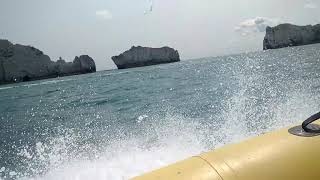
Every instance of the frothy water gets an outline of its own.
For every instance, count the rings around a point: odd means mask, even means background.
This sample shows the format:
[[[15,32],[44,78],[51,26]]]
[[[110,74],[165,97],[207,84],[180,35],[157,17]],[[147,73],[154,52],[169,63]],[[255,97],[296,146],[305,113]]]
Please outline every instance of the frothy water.
[[[102,179],[123,180],[177,161],[224,145],[228,143],[238,142],[246,138],[298,123],[319,110],[320,90],[319,45],[308,46],[214,58],[208,58],[171,64],[125,70],[104,71],[93,74],[2,86],[0,88],[0,137],[0,179],[45,180],[55,179],[68,180]]]

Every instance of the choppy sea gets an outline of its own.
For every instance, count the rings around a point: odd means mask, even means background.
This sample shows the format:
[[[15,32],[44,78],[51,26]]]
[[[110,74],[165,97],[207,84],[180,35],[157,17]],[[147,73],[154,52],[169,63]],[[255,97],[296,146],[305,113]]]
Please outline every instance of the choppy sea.
[[[312,45],[292,48],[247,53],[236,55],[188,60],[177,63],[122,70],[103,71],[92,74],[67,77],[0,86],[0,179],[43,180],[107,180],[123,180],[188,157],[231,143],[238,142],[246,138],[301,122],[309,116],[320,110],[320,45]]]

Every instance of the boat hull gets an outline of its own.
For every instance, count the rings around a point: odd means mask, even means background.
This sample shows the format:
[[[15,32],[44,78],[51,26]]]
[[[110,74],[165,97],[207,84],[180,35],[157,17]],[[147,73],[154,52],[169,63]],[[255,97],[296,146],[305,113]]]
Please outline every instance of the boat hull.
[[[308,137],[297,136],[289,133],[289,127],[281,130],[276,131],[258,136],[237,144],[231,144],[215,150],[196,156],[190,158],[161,169],[148,173],[139,177],[133,178],[133,180],[302,180],[300,179],[316,180],[320,180],[320,136]]]

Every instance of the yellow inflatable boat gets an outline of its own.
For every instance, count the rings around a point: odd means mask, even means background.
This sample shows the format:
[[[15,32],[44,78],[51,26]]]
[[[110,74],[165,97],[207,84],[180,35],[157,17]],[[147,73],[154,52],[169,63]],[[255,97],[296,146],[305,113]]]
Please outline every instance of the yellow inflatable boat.
[[[320,118],[320,112],[307,119],[302,125],[277,131],[259,136],[248,140],[238,144],[227,145],[219,149],[214,150],[210,152],[195,156],[177,163],[132,179],[133,180],[320,180],[320,123],[310,124]]]

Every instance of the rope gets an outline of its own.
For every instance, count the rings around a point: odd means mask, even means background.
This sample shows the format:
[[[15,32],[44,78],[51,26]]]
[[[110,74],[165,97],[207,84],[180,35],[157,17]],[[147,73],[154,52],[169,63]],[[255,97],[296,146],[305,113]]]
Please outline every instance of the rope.
[[[312,133],[320,133],[320,129],[312,129],[308,127],[308,125],[315,121],[319,120],[320,118],[320,112],[318,113],[313,115],[307,119],[302,123],[302,128],[303,128],[305,132]]]

